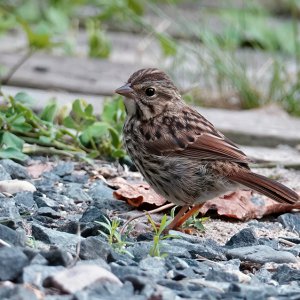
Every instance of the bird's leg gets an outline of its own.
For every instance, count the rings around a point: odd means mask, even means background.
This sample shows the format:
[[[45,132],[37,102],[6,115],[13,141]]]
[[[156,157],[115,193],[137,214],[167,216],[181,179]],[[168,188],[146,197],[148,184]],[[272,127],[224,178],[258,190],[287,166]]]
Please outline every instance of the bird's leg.
[[[174,228],[177,228],[183,225],[186,220],[187,220],[198,211],[199,211],[201,207],[202,207],[204,203],[202,203],[197,205],[196,205],[193,207],[185,214],[179,219]]]
[[[179,223],[182,217],[183,219],[184,217],[185,212],[189,209],[189,205],[185,205],[185,207],[184,205],[176,215],[170,224],[167,226],[166,231],[179,227],[177,225],[178,221]]]

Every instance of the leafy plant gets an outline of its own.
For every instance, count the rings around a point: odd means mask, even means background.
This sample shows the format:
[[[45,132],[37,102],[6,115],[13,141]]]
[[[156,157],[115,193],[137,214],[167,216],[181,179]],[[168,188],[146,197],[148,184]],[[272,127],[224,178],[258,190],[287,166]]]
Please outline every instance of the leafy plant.
[[[205,231],[205,228],[203,224],[204,223],[209,220],[209,217],[205,217],[197,218],[197,216],[198,212],[197,212],[193,215],[183,223],[182,227],[183,229],[188,228],[195,228],[201,231]],[[175,211],[177,207],[178,206],[174,206],[171,211],[170,213],[171,219],[174,219],[175,215]]]
[[[197,213],[192,216],[184,223],[182,227],[185,228],[195,228],[200,231],[205,231],[204,223],[209,220],[209,217],[204,217],[198,218],[196,217]]]
[[[165,253],[161,253],[161,242],[166,239],[170,238],[174,238],[178,236],[170,234],[168,234],[164,235],[164,232],[168,225],[171,223],[172,219],[168,221],[167,215],[165,214],[162,218],[158,228],[157,225],[149,214],[147,214],[148,221],[149,221],[151,225],[154,232],[153,243],[152,247],[150,248],[149,255],[152,256],[164,257],[168,255]]]
[[[98,232],[105,237],[110,245],[114,248],[117,252],[127,254],[132,257],[133,257],[131,253],[130,252],[126,250],[126,246],[129,244],[123,240],[121,235],[119,231],[120,221],[116,219],[114,219],[111,221],[105,217],[105,222],[94,221],[107,229],[108,233],[108,234],[102,231]]]
[[[28,247],[36,249],[34,248],[37,248],[36,243],[36,241],[34,237],[30,235],[27,235],[26,244]]]
[[[117,97],[106,100],[101,118],[94,114],[92,106],[84,101],[79,99],[74,101],[71,112],[66,116],[59,110],[58,105],[54,102],[48,104],[40,114],[35,113],[30,107],[32,100],[30,96],[25,93],[18,93],[15,97],[2,95],[4,101],[1,107],[0,116],[0,158],[11,158],[21,160],[26,159],[26,154],[39,152],[65,155],[74,157],[89,158],[103,157],[116,159],[124,157],[125,153],[122,147],[121,133],[125,115],[121,97]]]

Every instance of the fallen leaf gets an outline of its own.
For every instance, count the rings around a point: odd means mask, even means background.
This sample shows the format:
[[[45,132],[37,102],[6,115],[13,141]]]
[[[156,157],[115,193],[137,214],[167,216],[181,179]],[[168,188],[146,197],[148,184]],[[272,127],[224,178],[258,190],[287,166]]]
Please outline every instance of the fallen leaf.
[[[200,209],[199,212],[204,215],[210,210],[215,210],[218,215],[236,219],[241,220],[247,220],[255,218],[261,218],[266,215],[289,212],[294,209],[300,209],[300,203],[294,204],[285,204],[279,203],[269,198],[265,197],[257,197],[253,196],[253,191],[239,190],[230,194],[215,198],[206,202]]]
[[[259,219],[266,215],[283,213],[288,212],[294,209],[300,209],[300,202],[295,204],[283,204],[261,195],[257,196],[251,191],[247,190],[239,190],[229,194],[215,198],[204,203],[204,205],[198,210],[203,216],[211,210],[216,211],[219,216],[223,216],[244,221],[255,218]],[[163,197],[159,195],[146,183],[133,184],[120,177],[117,177],[107,182],[108,186],[117,190],[113,194],[116,199],[125,201],[129,204],[135,207],[138,207],[144,203],[153,204],[157,206],[162,206],[166,201]]]
[[[167,201],[163,197],[159,195],[146,183],[141,183],[135,184],[127,182],[125,179],[119,177],[109,181],[108,184],[110,187],[118,189],[112,193],[116,199],[126,201],[130,205],[135,206],[133,207],[138,207],[145,203],[154,205],[159,206],[163,205]]]
[[[53,164],[49,162],[45,163],[39,163],[31,165],[27,167],[27,171],[32,178],[35,179],[39,178],[43,173],[49,171],[53,169]]]

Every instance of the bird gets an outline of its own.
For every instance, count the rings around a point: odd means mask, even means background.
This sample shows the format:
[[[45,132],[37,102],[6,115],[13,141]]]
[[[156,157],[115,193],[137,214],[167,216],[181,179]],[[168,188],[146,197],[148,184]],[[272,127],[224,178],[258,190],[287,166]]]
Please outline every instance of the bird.
[[[300,198],[295,191],[276,181],[251,171],[249,166],[250,160],[245,153],[196,110],[184,102],[178,88],[164,71],[156,68],[144,68],[133,73],[125,84],[114,91],[123,96],[126,113],[126,118],[123,128],[123,142],[127,152],[136,167],[155,192],[181,208],[172,221],[168,226],[168,230],[178,228],[208,200],[224,195],[229,192],[233,192],[239,189],[251,189],[280,203],[295,204]]]

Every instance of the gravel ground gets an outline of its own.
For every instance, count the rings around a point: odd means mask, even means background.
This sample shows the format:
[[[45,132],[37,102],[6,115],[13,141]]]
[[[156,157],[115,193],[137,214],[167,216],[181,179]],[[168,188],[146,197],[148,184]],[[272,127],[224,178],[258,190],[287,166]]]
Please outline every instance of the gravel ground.
[[[105,232],[105,228],[95,221],[103,222],[105,218],[114,219],[119,218],[122,223],[131,216],[141,212],[123,202],[113,198],[113,189],[106,185],[105,180],[119,176],[136,182],[141,179],[139,174],[127,171],[120,166],[99,161],[96,166],[64,161],[49,161],[44,158],[36,158],[22,165],[9,160],[0,161],[0,299],[17,299],[26,300],[45,299],[49,300],[122,299],[149,299],[153,300],[172,299],[300,299],[300,266],[299,262],[300,244],[300,215],[296,212],[245,222],[219,219],[212,217],[204,223],[205,231],[195,231],[193,235],[171,231],[176,236],[160,242],[161,257],[151,257],[149,253],[153,243],[153,233],[145,217],[132,222],[127,240],[126,254],[115,247],[111,247],[107,240],[99,231]],[[267,175],[285,179],[285,183],[295,188],[300,188],[300,172],[277,168],[257,170]],[[163,214],[153,215],[154,220],[159,222]]]

